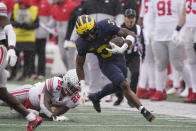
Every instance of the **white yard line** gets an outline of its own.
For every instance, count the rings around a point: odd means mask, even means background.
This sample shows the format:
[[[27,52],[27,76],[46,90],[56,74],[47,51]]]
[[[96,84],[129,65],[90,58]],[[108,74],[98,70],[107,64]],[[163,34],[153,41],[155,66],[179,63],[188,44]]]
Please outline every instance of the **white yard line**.
[[[50,124],[45,125],[47,124],[43,124],[38,128],[43,127],[162,127],[177,128],[195,128],[196,126],[187,126],[181,125],[183,126],[178,125],[180,126],[170,125],[115,125],[117,124],[113,125],[92,125],[94,124],[90,125],[77,125],[79,124],[75,125],[72,125],[68,124],[70,125],[62,124],[64,125],[52,124],[48,125]],[[24,124],[0,124],[0,126],[7,126],[12,127],[10,126],[15,127],[26,127],[26,125]]]

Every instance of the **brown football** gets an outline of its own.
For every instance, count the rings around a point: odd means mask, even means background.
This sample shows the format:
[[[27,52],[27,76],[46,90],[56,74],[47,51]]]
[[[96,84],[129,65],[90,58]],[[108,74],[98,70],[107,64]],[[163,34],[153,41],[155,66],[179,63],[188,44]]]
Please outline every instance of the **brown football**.
[[[120,47],[123,45],[124,41],[125,40],[121,37],[117,36],[113,38],[109,41],[119,46]],[[110,45],[109,47],[111,48]]]

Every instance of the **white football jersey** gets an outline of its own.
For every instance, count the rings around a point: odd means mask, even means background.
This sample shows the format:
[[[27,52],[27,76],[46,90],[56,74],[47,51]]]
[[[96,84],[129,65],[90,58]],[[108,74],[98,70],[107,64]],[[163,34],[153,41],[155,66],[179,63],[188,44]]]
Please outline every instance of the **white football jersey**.
[[[54,106],[65,106],[71,108],[73,108],[80,104],[80,97],[79,93],[74,96],[67,96],[63,97],[61,93],[62,87],[62,82],[63,82],[62,78],[58,77],[52,77],[54,78],[47,79],[45,82],[39,83],[34,84],[32,88],[30,89],[29,94],[29,98],[31,103],[35,109],[39,110],[40,108],[40,96],[42,92],[43,88],[46,88],[52,97],[51,100],[51,104]]]
[[[144,28],[143,30],[145,37],[147,37],[151,36],[152,33],[151,33],[153,29],[154,25],[153,23],[152,25],[152,19],[151,21],[150,13],[149,9],[153,8],[151,6],[151,0],[143,0],[141,6],[140,18],[141,16],[143,19],[143,24]]]
[[[143,0],[141,6],[140,18],[141,16],[143,19],[144,28],[146,28],[151,25],[149,19],[148,21],[149,8],[151,0]]]
[[[149,11],[152,11],[152,15],[150,16],[153,16],[152,20],[154,20],[154,40],[159,41],[170,41],[173,32],[176,27],[178,20],[179,17],[183,6],[183,0],[152,0],[152,9]]]
[[[0,16],[7,16],[7,8],[5,4],[1,2],[0,3]],[[6,35],[3,29],[3,27],[0,27],[0,40],[6,39]]]
[[[184,0],[185,2],[186,16],[186,26],[189,27],[196,27],[196,0]]]

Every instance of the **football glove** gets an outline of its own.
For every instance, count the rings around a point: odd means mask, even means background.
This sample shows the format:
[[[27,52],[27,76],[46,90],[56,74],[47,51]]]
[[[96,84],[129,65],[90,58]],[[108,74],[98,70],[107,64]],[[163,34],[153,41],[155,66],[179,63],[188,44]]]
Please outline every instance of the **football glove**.
[[[31,112],[36,115],[39,115],[39,112],[37,110],[31,109],[26,109],[30,112]]]
[[[52,115],[53,122],[54,121],[69,121],[69,118],[68,118],[64,116],[60,116]]]
[[[176,46],[180,45],[180,36],[179,31],[174,30],[172,36],[172,40],[176,45]]]
[[[109,43],[112,49],[106,48],[106,50],[113,53],[114,54],[123,54],[128,47],[128,44],[126,43],[124,43],[122,47],[120,47],[115,44],[111,42]]]
[[[14,67],[17,61],[17,57],[14,49],[9,49],[7,53],[7,55],[6,60],[9,65],[13,67],[13,65]]]
[[[82,104],[84,104],[86,99],[88,99],[88,94],[87,89],[85,83],[85,82],[86,81],[82,80],[78,83],[80,83],[81,93],[80,92]]]

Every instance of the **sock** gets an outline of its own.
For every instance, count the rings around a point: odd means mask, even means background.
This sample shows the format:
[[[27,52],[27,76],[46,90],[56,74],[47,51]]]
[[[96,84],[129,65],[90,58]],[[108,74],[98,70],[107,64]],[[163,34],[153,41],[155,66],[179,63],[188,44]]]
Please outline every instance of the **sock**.
[[[184,84],[188,87],[191,87],[191,81],[190,74],[190,70],[188,69],[190,69],[186,61],[184,62],[185,64],[184,63],[183,74],[183,78],[186,84]]]
[[[144,63],[141,65],[139,79],[139,84],[138,84],[140,88],[143,88],[143,90],[146,86],[148,77],[147,73],[148,65],[147,61],[146,63],[144,59]]]
[[[103,89],[100,91],[96,93],[96,95],[98,99],[102,99],[102,98],[115,92],[119,89],[117,88],[115,88],[112,83],[105,85]],[[120,88],[120,87],[119,86],[119,88]]]
[[[190,73],[192,85],[191,83],[192,87],[193,94],[194,93],[196,93],[196,82],[195,77],[196,79],[196,72],[195,74],[196,70],[196,64],[192,65],[190,65],[190,71],[191,69]]]
[[[179,70],[178,72],[175,68],[171,68],[173,69],[173,74],[172,72],[173,78],[173,87],[175,88],[179,88],[180,86],[180,82],[182,74]]]
[[[158,71],[157,68],[155,72],[156,74],[156,90],[161,91],[163,91],[165,88],[166,79],[167,75],[166,77],[167,70],[166,69],[162,71]]]
[[[36,116],[31,112],[25,117],[28,121],[32,121],[36,119]]]
[[[154,89],[155,89],[156,85],[155,80],[155,67],[154,63],[149,63],[148,70],[149,86],[149,88]]]
[[[140,113],[144,107],[145,106],[140,106],[139,109]]]

